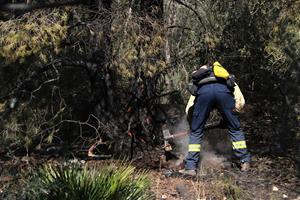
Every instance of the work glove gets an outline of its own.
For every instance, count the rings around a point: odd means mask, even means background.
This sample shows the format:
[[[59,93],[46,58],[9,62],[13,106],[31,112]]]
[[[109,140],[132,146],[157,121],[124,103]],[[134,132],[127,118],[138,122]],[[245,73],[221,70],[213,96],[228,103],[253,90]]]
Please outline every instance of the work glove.
[[[190,97],[186,106],[186,109],[185,109],[187,116],[189,112],[189,110],[194,104],[195,96],[191,95],[190,96]]]
[[[243,95],[239,87],[235,82],[234,84],[234,90],[233,95],[234,93],[235,106],[234,111],[239,112],[239,113],[242,112],[245,104],[245,100]]]

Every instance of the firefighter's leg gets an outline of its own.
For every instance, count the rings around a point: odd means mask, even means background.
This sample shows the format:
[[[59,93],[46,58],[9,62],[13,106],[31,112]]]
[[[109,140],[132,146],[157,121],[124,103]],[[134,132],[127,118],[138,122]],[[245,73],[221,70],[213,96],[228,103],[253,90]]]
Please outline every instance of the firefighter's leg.
[[[213,105],[213,94],[211,93],[206,93],[204,94],[200,94],[196,97],[195,101],[191,127],[189,137],[188,155],[186,159],[185,169],[190,170],[196,170],[199,159],[201,148],[201,140],[203,135],[203,131],[205,123],[208,117]]]
[[[234,99],[230,93],[229,93],[223,92],[225,93],[218,93],[217,96],[218,103],[217,104],[220,112],[224,120],[225,119],[227,123],[227,125],[228,131],[230,135],[232,143],[232,147],[234,152],[234,155],[239,159],[241,163],[248,162],[250,162],[250,155],[248,152],[247,148],[244,134],[241,129],[239,120],[237,114],[233,112],[234,106]]]

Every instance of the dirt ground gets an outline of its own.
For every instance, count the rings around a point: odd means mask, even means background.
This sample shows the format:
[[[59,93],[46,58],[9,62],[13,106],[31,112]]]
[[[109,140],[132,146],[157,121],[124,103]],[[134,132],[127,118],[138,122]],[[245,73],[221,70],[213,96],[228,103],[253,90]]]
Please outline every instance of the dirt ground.
[[[214,131],[204,135],[204,140],[201,146],[202,152],[201,163],[199,164],[197,177],[183,177],[178,173],[178,169],[183,167],[182,160],[184,156],[175,153],[179,160],[171,160],[166,163],[162,149],[153,149],[144,155],[136,156],[135,164],[140,167],[149,169],[152,185],[151,190],[155,195],[156,199],[179,200],[194,200],[227,199],[272,200],[279,200],[283,199],[300,200],[300,189],[299,168],[291,158],[278,155],[264,154],[259,154],[255,152],[251,152],[252,155],[251,168],[248,172],[241,172],[237,165],[232,164],[231,155],[231,144],[227,135],[223,130]],[[187,138],[181,138],[180,141],[187,141]],[[176,145],[187,145],[182,143]],[[257,152],[262,152],[259,148]]]
[[[246,199],[261,200],[300,199],[300,184],[295,165],[289,158],[283,157],[272,158],[256,156],[252,158],[251,170],[247,172],[241,172],[239,168],[231,165],[228,162],[221,166],[216,166],[208,162],[202,164],[198,171],[197,177],[183,177],[176,172],[178,170],[170,170],[166,168],[159,169],[152,165],[147,166],[153,169],[149,169],[152,185],[151,190],[155,195],[156,199],[181,200],[198,200],[221,199]]]

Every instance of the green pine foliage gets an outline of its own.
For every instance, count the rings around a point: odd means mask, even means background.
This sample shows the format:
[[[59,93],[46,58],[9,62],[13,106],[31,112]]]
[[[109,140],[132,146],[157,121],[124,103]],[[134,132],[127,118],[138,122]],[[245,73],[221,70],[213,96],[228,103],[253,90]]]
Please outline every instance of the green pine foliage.
[[[0,22],[0,58],[3,58],[7,63],[16,62],[24,63],[28,57],[33,56],[37,59],[44,63],[48,62],[50,54],[58,54],[60,51],[60,44],[62,40],[66,37],[67,29],[66,23],[67,21],[67,13],[62,11],[55,9],[50,12],[48,11],[42,11],[24,15],[20,18],[8,20],[9,21]]]

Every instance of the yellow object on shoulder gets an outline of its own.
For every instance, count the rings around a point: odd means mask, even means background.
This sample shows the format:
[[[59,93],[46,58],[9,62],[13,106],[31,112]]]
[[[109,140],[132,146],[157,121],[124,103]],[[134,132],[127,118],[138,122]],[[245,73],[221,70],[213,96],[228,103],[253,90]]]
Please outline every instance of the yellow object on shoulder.
[[[215,63],[214,61],[213,67],[213,71],[215,76],[219,78],[222,78],[227,80],[230,74],[228,72],[217,60]]]

